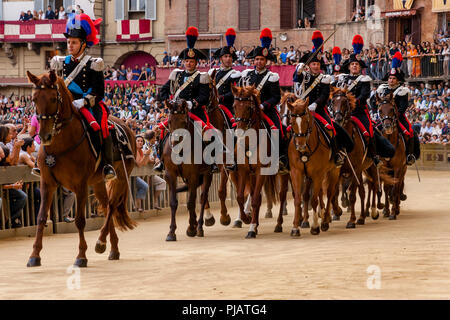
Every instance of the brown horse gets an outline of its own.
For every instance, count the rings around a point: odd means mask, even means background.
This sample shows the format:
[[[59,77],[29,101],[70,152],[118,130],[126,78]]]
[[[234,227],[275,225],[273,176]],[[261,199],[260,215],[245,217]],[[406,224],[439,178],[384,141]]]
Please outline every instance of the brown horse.
[[[199,163],[195,164],[195,139],[202,139],[203,132],[195,132],[196,128],[194,124],[189,118],[187,102],[183,99],[172,101],[166,100],[165,103],[169,110],[168,123],[168,134],[170,135],[165,141],[163,148],[162,159],[165,164],[165,179],[169,186],[171,214],[171,221],[169,234],[167,236],[166,241],[176,241],[176,213],[178,205],[177,194],[177,178],[181,177],[184,181],[187,187],[188,197],[187,208],[189,212],[189,226],[186,232],[189,237],[204,236],[203,224],[204,222],[204,210],[208,196],[209,189],[212,181],[212,175],[210,169],[210,165],[204,163],[203,158]],[[182,142],[187,148],[182,150],[182,157],[186,160],[179,163],[172,161],[173,148],[177,145],[176,140],[183,136],[177,131],[181,129],[189,135],[183,137]],[[201,209],[198,222],[195,211],[197,188],[203,184],[201,196]]]
[[[132,229],[137,225],[128,215],[126,207],[128,194],[127,179],[134,166],[134,159],[125,160],[126,171],[121,161],[114,164],[118,178],[105,185],[102,174],[102,167],[98,168],[98,164],[89,144],[80,114],[72,105],[72,96],[61,78],[57,77],[54,71],[50,72],[39,77],[27,72],[30,82],[34,84],[33,100],[36,106],[36,112],[40,125],[40,130],[39,134],[42,144],[38,154],[38,165],[41,171],[40,185],[41,189],[41,204],[38,216],[36,238],[27,266],[40,266],[41,262],[40,254],[44,227],[47,220],[48,212],[52,203],[53,195],[59,185],[66,187],[75,193],[77,197],[77,207],[75,223],[79,233],[79,252],[75,262],[77,267],[87,267],[87,261],[86,254],[87,246],[84,235],[85,221],[85,208],[88,192],[88,186],[93,186],[94,192],[102,207],[106,209],[106,219],[99,236],[95,249],[97,253],[103,253],[106,249],[106,236],[110,233],[111,250],[109,260],[118,260],[120,255],[118,248],[118,239],[114,226],[113,217],[117,227],[122,230]],[[114,123],[124,128],[131,144],[134,156],[136,155],[135,137],[129,128],[118,118],[109,117]]]
[[[402,189],[407,168],[405,151],[406,147],[405,141],[399,131],[398,126],[399,117],[397,108],[392,93],[382,98],[377,95],[376,97],[383,134],[395,147],[395,155],[389,160],[384,159],[383,162],[387,168],[393,171],[393,176],[397,183],[393,185],[384,184],[385,200],[384,213],[384,217],[389,217],[389,220],[395,220],[396,216],[400,214],[400,205]],[[390,210],[389,203],[392,202],[392,213]]]
[[[270,141],[267,137],[266,147],[262,145],[260,134],[260,130],[264,130],[262,111],[259,108],[260,103],[259,92],[254,86],[240,87],[232,86],[232,91],[235,98],[234,106],[236,115],[235,119],[237,124],[236,130],[237,144],[234,151],[237,153],[238,167],[237,174],[238,178],[237,189],[237,200],[242,219],[245,223],[248,217],[244,210],[245,196],[245,189],[250,181],[250,185],[251,207],[252,207],[250,228],[246,238],[256,238],[259,221],[259,212],[262,199],[261,192],[267,178],[267,182],[271,185],[266,189],[268,192],[267,196],[272,197],[273,202],[277,202],[276,174],[265,176],[262,169],[267,166],[261,163],[261,152],[271,156],[272,147]],[[246,138],[247,133],[255,133],[256,145],[250,145]],[[245,150],[245,158],[240,154],[242,150],[242,145]]]
[[[365,188],[363,184],[363,172],[367,170],[373,163],[370,157],[367,157],[367,148],[365,147],[368,143],[368,137],[364,137],[358,127],[352,120],[352,112],[356,106],[356,98],[347,89],[337,88],[331,88],[330,97],[334,120],[345,129],[352,138],[354,142],[354,147],[352,152],[348,153],[348,158],[344,165],[341,167],[340,176],[343,181],[343,188],[342,192],[346,192],[345,186],[349,186],[350,189],[349,202],[351,213],[350,219],[347,224],[346,228],[355,228],[355,222],[359,225],[364,225],[366,216],[365,207]],[[338,204],[338,199],[339,189],[337,188],[335,196],[333,200],[333,209],[335,220],[339,220],[339,216],[343,213]],[[358,189],[361,205],[361,214],[357,221],[355,213],[356,193],[356,189]],[[377,219],[379,215],[374,205],[372,208],[372,218]],[[375,182],[379,181],[375,176]],[[352,164],[354,171],[351,169]]]
[[[308,221],[308,205],[309,199],[311,196],[311,204],[313,211],[313,223],[310,230],[311,234],[316,235],[320,234],[320,230],[327,231],[331,221],[330,206],[332,196],[338,182],[339,174],[339,169],[335,166],[332,156],[331,150],[326,140],[308,107],[309,103],[309,97],[305,100],[297,100],[293,104],[289,103],[287,104],[290,111],[290,124],[292,128],[292,138],[289,145],[289,159],[291,167],[291,177],[295,198],[295,216],[291,236],[296,237],[300,237],[300,231],[299,227],[301,219],[305,225]],[[319,203],[319,195],[323,190],[327,190],[327,203],[325,208],[321,207],[317,213],[317,207]],[[303,204],[304,218],[301,213],[302,195],[304,195]],[[322,222],[319,229],[318,217],[322,216]],[[306,185],[303,190],[303,185],[306,180]],[[326,210],[321,216],[322,209]]]

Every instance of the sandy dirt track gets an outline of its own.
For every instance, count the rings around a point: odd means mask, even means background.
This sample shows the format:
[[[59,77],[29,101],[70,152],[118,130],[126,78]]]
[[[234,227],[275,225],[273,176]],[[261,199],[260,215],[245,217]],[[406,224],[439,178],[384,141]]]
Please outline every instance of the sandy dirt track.
[[[140,221],[136,230],[124,233],[119,232],[121,261],[107,261],[110,246],[103,255],[96,254],[93,249],[100,231],[86,232],[88,267],[80,271],[80,290],[67,288],[67,268],[74,262],[78,249],[78,234],[55,235],[44,238],[44,248],[41,254],[43,266],[36,268],[25,268],[34,240],[30,238],[0,240],[0,299],[450,299],[450,172],[421,172],[422,182],[418,182],[415,171],[409,169],[406,182],[407,201],[402,203],[402,211],[397,221],[389,221],[381,217],[375,221],[368,218],[365,225],[352,230],[345,229],[349,214],[345,212],[340,221],[331,223],[330,230],[317,236],[310,235],[309,229],[301,229],[301,238],[293,239],[289,236],[293,215],[293,201],[290,200],[282,234],[274,234],[275,219],[262,219],[257,239],[244,239],[249,226],[238,229],[223,226],[218,222],[220,214],[215,210],[216,224],[212,227],[205,227],[205,238],[190,238],[185,235],[189,217],[185,214],[178,215],[177,242],[165,242],[169,224],[169,215],[163,215]],[[380,269],[380,289],[367,289],[368,266]],[[231,208],[232,219],[236,218],[237,208]],[[262,217],[266,210],[263,204]]]

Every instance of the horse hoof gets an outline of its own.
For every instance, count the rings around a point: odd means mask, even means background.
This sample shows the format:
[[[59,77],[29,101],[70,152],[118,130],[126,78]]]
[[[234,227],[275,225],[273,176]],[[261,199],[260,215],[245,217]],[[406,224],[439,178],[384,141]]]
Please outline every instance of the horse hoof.
[[[386,208],[384,208],[383,211],[383,217],[385,218],[389,217],[390,213],[390,211]]]
[[[205,226],[213,226],[215,223],[215,219],[213,215],[210,219],[205,219]]]
[[[282,215],[288,215],[288,213],[287,209],[284,209],[282,213]]]
[[[204,230],[197,230],[197,235],[196,233],[197,237],[204,237]]]
[[[278,225],[276,225],[274,232],[277,233],[282,233],[282,226]]]
[[[111,251],[109,255],[108,260],[119,260],[120,258],[120,252],[116,251]]]
[[[371,214],[371,216],[373,220],[377,220],[379,217],[379,213],[374,207]]]
[[[319,235],[320,233],[320,227],[316,227],[318,228],[312,228],[310,229],[310,233],[313,235]]]
[[[365,223],[365,219],[360,218],[357,220],[357,224],[360,225],[364,225]]]
[[[242,221],[240,220],[236,220],[235,222],[234,220],[233,228],[242,228]]]
[[[28,263],[27,262],[27,267],[36,267],[41,266],[41,258],[39,257],[30,257]]]
[[[249,231],[246,237],[246,239],[256,238],[256,232],[252,231]]]
[[[101,254],[105,252],[106,250],[107,245],[106,244],[99,240],[97,240],[95,248],[95,252],[99,254]]]
[[[227,213],[227,216],[223,217],[222,215],[220,218],[220,223],[225,226],[228,226],[231,222],[231,218]]]
[[[333,222],[334,221],[340,221],[340,216],[334,215],[332,217]]]
[[[193,228],[191,229],[189,226],[186,231],[187,236],[191,237],[195,237],[197,233],[197,230]]]
[[[400,200],[403,201],[405,201],[407,199],[407,195],[405,194],[401,194],[400,196]]]
[[[329,223],[322,223],[321,225],[321,229],[324,233],[325,232],[329,230]]]
[[[292,236],[290,237],[300,237],[300,230],[297,228],[293,228],[291,231],[290,235]]]
[[[77,258],[74,264],[74,266],[76,266],[80,268],[84,268],[88,266],[87,265],[88,260],[85,258]]]
[[[176,234],[168,234],[166,238],[166,241],[176,241]]]
[[[301,223],[301,228],[310,228],[310,225],[308,221],[305,221]]]
[[[377,209],[381,210],[384,209],[385,205],[384,207],[384,204],[380,203],[377,204]]]
[[[343,208],[347,208],[349,204],[349,202],[347,198],[345,198],[341,200],[341,205]]]
[[[347,229],[351,229],[356,228],[356,226],[354,222],[348,222],[346,227]]]
[[[396,220],[396,215],[389,215],[389,220]]]
[[[273,218],[272,212],[271,211],[267,211],[265,214],[265,218]]]

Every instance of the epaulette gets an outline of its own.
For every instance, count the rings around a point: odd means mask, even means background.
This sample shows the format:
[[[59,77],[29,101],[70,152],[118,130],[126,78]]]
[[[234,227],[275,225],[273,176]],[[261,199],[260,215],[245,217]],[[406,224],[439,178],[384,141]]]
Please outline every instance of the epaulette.
[[[230,76],[232,78],[238,78],[242,76],[241,72],[237,70],[232,69],[234,70],[233,71]]]
[[[200,72],[200,83],[204,84],[208,84],[211,83],[211,79],[208,73],[209,72]]]
[[[91,63],[91,69],[93,69],[95,71],[104,71],[105,67],[104,60],[101,58],[92,58],[90,59]]]
[[[321,83],[328,84],[330,84],[332,80],[332,77],[329,75],[324,75],[321,80]]]
[[[278,82],[280,78],[279,74],[274,72],[271,72],[271,74],[268,79],[268,81],[273,82]]]
[[[404,86],[401,86],[394,91],[394,96],[404,96],[409,94],[409,90],[408,88]]]
[[[184,72],[183,71],[182,69],[175,68],[177,69],[175,69],[171,72],[169,76],[169,80],[175,81],[178,73],[180,72]]]

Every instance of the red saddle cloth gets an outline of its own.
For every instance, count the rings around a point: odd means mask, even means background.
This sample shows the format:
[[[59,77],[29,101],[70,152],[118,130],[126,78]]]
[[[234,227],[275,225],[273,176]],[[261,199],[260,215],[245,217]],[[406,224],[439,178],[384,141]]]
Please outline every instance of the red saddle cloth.
[[[229,109],[225,106],[221,104],[219,106],[220,109],[224,111],[224,112],[228,118],[233,128],[235,125],[235,120],[233,115]]]
[[[408,130],[398,119],[398,123],[399,127],[404,135],[409,138],[413,137],[414,133],[412,127],[412,126],[408,119],[405,117],[406,120],[408,124]]]
[[[99,107],[102,108],[102,117],[100,125],[98,123],[90,111],[85,107],[80,108],[79,110],[82,115],[87,121],[93,130],[95,132],[101,130],[102,130],[102,135],[105,140],[109,135],[109,129],[107,119],[108,117],[107,108],[103,101],[99,101]]]
[[[315,112],[311,112],[316,119],[323,124],[326,129],[334,131],[333,132],[334,136],[336,136],[336,131],[332,123],[331,124],[327,122],[325,118],[324,118],[320,115]]]
[[[367,131],[367,130],[363,124],[357,117],[353,116],[351,118],[352,121],[354,122],[365,137],[369,137],[372,138],[374,134],[373,131],[373,124],[367,109],[366,108],[365,112],[369,120],[369,131]]]

